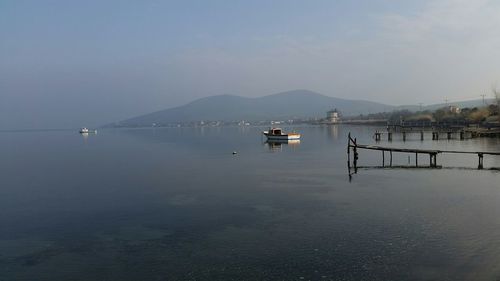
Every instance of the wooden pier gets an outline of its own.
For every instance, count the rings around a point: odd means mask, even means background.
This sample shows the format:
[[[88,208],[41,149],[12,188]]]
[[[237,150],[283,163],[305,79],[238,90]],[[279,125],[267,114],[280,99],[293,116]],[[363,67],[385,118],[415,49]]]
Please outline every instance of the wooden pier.
[[[473,138],[478,136],[470,131],[461,130],[459,131],[431,131],[431,140],[439,140],[441,136],[441,138],[449,140],[454,139],[458,139],[463,140]],[[425,139],[426,133],[424,130],[416,131],[418,130],[410,131],[404,131],[394,132],[390,131],[386,132],[382,132],[377,130],[374,134],[374,138],[377,142],[382,140],[382,136],[386,136],[387,141],[392,141],[395,134],[401,135],[403,141],[406,141],[410,135],[417,135],[422,142]]]
[[[408,136],[417,134],[422,142],[429,131],[432,140],[446,139],[449,140],[454,139],[458,139],[462,140],[483,137],[500,137],[500,128],[496,127],[491,128],[469,127],[420,127],[396,127],[392,126],[388,126],[386,132],[380,131],[379,130],[375,131],[374,136],[375,141],[381,141],[383,136],[386,136],[387,141],[392,141],[394,135],[401,135],[403,141],[406,141]]]
[[[352,138],[349,132],[348,139],[348,145],[347,149],[348,159],[348,169],[354,168],[355,172],[357,172],[358,165],[357,164],[359,157],[359,149],[382,151],[382,166],[385,166],[385,155],[387,151],[389,155],[389,167],[392,167],[392,160],[394,152],[411,154],[415,155],[415,167],[419,167],[418,158],[419,154],[429,155],[429,168],[437,168],[437,156],[440,154],[472,154],[478,156],[478,169],[483,169],[483,159],[485,155],[494,155],[499,156],[500,152],[472,151],[444,150],[413,149],[403,148],[397,148],[368,145],[358,144],[356,138]],[[353,166],[351,166],[351,150],[353,154]]]

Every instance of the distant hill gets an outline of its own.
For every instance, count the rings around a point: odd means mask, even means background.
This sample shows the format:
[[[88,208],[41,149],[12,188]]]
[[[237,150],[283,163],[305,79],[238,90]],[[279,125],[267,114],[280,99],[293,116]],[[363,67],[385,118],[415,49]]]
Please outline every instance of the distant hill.
[[[321,118],[325,116],[327,111],[331,109],[336,108],[341,111],[343,115],[354,115],[380,112],[393,110],[396,107],[379,103],[361,100],[350,100],[326,96],[318,93],[306,90],[295,90],[256,98],[252,98],[230,95],[225,95],[213,96],[199,99],[185,105],[173,108],[163,110],[121,121],[117,124],[121,126],[149,126],[153,123],[162,124],[180,122],[185,122],[206,120],[215,121],[234,121],[243,120],[250,121],[273,120],[282,120],[300,118],[310,118],[312,117]]]

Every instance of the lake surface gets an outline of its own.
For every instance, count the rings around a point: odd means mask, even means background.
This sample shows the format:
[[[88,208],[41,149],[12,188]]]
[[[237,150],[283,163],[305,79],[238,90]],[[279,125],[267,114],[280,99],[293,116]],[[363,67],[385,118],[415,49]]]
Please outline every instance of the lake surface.
[[[300,144],[270,145],[264,143],[258,127],[139,129],[102,130],[96,135],[83,136],[73,131],[0,132],[0,280],[414,280],[500,280],[500,172],[492,170],[477,170],[477,155],[438,155],[438,163],[443,169],[360,169],[350,181],[347,170],[347,133],[351,132],[362,144],[373,144],[374,127],[351,126],[293,127],[304,135]],[[382,140],[381,146],[499,151],[499,139],[450,140],[422,141],[415,134],[404,143],[396,135],[391,143]],[[359,166],[381,166],[381,152],[360,151]],[[414,157],[395,153],[394,164],[414,163]],[[485,156],[485,168],[500,167],[500,157]],[[428,163],[428,156],[422,156],[418,163]]]

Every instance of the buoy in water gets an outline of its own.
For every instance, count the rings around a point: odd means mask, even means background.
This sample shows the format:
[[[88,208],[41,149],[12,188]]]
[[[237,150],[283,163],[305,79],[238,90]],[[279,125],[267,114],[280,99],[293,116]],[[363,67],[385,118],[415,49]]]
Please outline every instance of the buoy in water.
[[[232,152],[233,156],[234,155],[238,153],[235,151]]]

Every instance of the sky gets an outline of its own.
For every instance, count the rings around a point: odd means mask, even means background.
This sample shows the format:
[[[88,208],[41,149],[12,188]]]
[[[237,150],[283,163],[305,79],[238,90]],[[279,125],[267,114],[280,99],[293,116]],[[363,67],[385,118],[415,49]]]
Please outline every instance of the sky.
[[[500,84],[500,1],[474,0],[399,1],[381,0],[315,0],[311,1],[281,0],[140,1],[0,0],[0,129],[76,128],[83,126],[97,126],[162,109],[178,106],[202,97],[225,94],[255,97],[296,89],[308,89],[333,97],[370,100],[394,105],[443,103],[445,99],[452,101],[479,99],[481,94],[491,95],[492,85]]]

